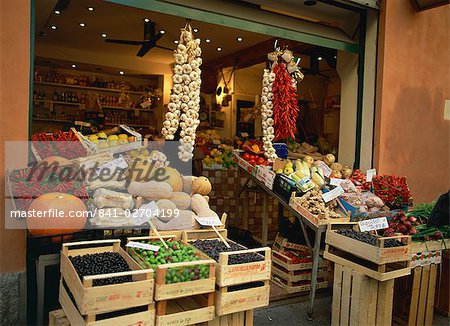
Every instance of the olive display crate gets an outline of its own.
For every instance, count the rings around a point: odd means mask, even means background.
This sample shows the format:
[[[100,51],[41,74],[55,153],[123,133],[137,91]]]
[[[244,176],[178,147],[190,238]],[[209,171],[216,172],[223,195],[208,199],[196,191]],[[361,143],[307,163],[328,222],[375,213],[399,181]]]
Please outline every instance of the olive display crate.
[[[156,280],[154,295],[155,301],[161,301],[179,298],[199,294],[210,293],[214,293],[215,287],[215,265],[215,261],[204,256],[202,252],[195,248],[196,256],[201,258],[200,260],[189,262],[168,263],[159,265],[157,265],[155,270]],[[192,267],[198,265],[209,265],[209,277],[205,279],[194,280],[169,284],[166,284],[166,274],[168,269],[175,268]],[[128,252],[133,259],[141,266],[145,266],[146,263],[139,254],[137,254],[133,247],[129,247]],[[159,239],[157,236],[144,236],[142,237],[131,237],[126,240],[129,241],[144,241],[153,240],[155,241]],[[184,245],[188,245],[183,241],[179,240],[178,236],[165,234],[161,236],[164,240],[169,241],[177,240]]]
[[[294,263],[293,259],[287,256],[282,253],[276,251],[272,251],[272,262],[275,264],[284,268],[288,271],[292,271],[305,270],[312,269],[313,262],[298,263]],[[327,267],[328,263],[324,260],[320,258],[318,266],[323,268]]]
[[[273,261],[272,268],[272,274],[290,282],[297,282],[301,281],[310,280],[312,279],[312,274],[311,270],[296,270],[290,271],[279,265],[278,265],[274,262]],[[323,279],[325,279],[327,275],[327,271],[322,268],[321,267],[318,271],[317,277]]]
[[[205,295],[196,295],[170,300],[161,301],[156,303],[156,326],[168,326],[177,325],[179,326],[197,324],[207,322],[213,320],[215,317],[214,294],[212,293]]]
[[[61,259],[61,277],[67,285],[68,289],[73,297],[80,314],[90,320],[92,315],[96,314],[146,305],[153,303],[153,292],[154,282],[152,269],[142,269],[120,246],[120,240],[116,239],[114,240],[102,240],[66,243],[62,244]],[[117,252],[124,258],[131,270],[132,271],[85,276],[81,280],[69,258],[70,256],[74,256],[99,253],[105,252]],[[93,280],[115,277],[118,276],[132,276],[134,282],[128,282],[117,284],[98,286],[93,286]]]
[[[286,292],[289,294],[308,291],[312,288],[310,282],[306,283],[305,281],[299,282],[290,282],[279,277],[275,275],[272,275],[272,282],[273,282],[280,287]],[[329,287],[328,286],[328,282],[324,280],[318,280],[317,284],[316,285],[316,289],[320,289]]]
[[[379,281],[358,272],[346,266],[336,263],[334,270],[333,297],[332,302],[332,317],[331,326],[346,325],[357,325],[380,326],[391,325],[392,315],[394,280]]]
[[[271,273],[271,249],[267,247],[260,247],[262,248],[249,249],[245,249],[229,252],[223,252],[219,254],[219,260],[216,264],[216,284],[220,287],[242,284],[252,282],[269,280]],[[185,231],[182,238],[188,243],[193,240],[202,239],[206,240],[211,239],[219,239],[214,231],[204,229],[206,230],[199,230]],[[263,259],[262,261],[248,263],[228,265],[230,255],[244,254],[245,253],[257,253],[261,255]],[[226,229],[219,229],[218,231],[226,235]],[[226,240],[230,243],[236,243],[228,239]],[[202,253],[207,257],[207,254]]]
[[[133,325],[152,326],[155,322],[155,309],[153,303],[141,306],[135,306],[127,309],[117,310],[116,309],[104,312],[105,313],[109,313],[114,312],[115,317],[110,317],[102,318],[101,314],[92,314],[85,316],[82,315],[75,305],[68,292],[62,282],[60,282],[59,297],[59,301],[66,317],[69,322],[67,325],[85,326],[114,326]],[[134,311],[139,307],[141,311],[137,312]]]
[[[238,165],[249,173],[253,175],[255,175],[255,167],[253,166],[241,157],[241,154],[245,151],[235,149],[234,151],[233,149],[233,159]]]
[[[287,249],[300,251],[305,252],[309,252],[309,248],[307,246],[291,242],[288,241],[288,239],[283,237],[278,233],[275,238],[274,243],[274,247],[276,244],[278,248],[279,247]]]
[[[256,283],[263,283],[254,287],[245,289],[237,290],[232,289],[233,286],[220,287],[216,292],[215,299],[216,315],[221,316],[238,312],[250,310],[257,308],[264,307],[269,305],[270,291],[270,285],[268,280],[266,281],[261,281]]]
[[[206,326],[253,326],[253,322],[254,312],[253,310],[247,310],[220,316],[216,316],[216,318],[208,322]]]
[[[404,276],[410,274],[411,256],[411,237],[403,235],[390,237],[379,237],[376,245],[372,245],[337,233],[335,228],[357,228],[357,224],[340,224],[338,225],[330,225],[326,233],[324,258],[341,265],[346,266],[379,281],[384,281]],[[405,246],[384,248],[385,240],[393,240],[402,239],[406,239]]]

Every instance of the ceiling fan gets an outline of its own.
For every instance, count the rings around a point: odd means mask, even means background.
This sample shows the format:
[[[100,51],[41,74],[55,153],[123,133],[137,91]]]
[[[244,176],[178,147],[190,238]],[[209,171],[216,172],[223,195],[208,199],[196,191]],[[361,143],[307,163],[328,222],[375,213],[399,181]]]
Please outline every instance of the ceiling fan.
[[[151,49],[155,47],[170,51],[173,51],[173,49],[166,47],[160,46],[156,44],[159,39],[165,34],[160,32],[156,34],[155,29],[155,23],[150,21],[144,23],[144,37],[143,41],[135,41],[115,39],[111,39],[109,38],[105,39],[105,42],[110,43],[129,45],[140,45],[141,47],[136,56],[142,57],[148,53]]]

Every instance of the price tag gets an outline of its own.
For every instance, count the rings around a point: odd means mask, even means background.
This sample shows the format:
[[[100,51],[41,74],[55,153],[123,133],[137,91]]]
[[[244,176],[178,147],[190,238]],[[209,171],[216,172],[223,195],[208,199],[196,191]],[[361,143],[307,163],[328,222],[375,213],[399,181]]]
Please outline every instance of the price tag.
[[[118,170],[116,169],[125,169],[129,166],[128,165],[124,158],[122,156],[120,157],[105,164],[104,164],[98,168],[97,169],[97,174],[100,174],[100,171],[104,169],[110,169],[108,170],[112,173],[114,173]]]
[[[126,247],[130,247],[137,248],[154,251],[156,252],[159,251],[160,247],[159,246],[147,244],[130,241],[126,245]]]
[[[346,181],[344,180],[346,179],[330,178],[330,185],[336,186],[340,186],[342,182]]]
[[[382,218],[377,218],[360,221],[358,222],[359,226],[361,232],[377,230],[381,229],[385,229],[389,227],[386,217],[380,217]]]
[[[246,132],[242,132],[241,135],[241,137],[245,137],[243,138],[248,137],[249,137],[249,134]]]
[[[319,160],[318,163],[319,161],[319,166],[321,167],[323,171],[325,176],[328,177],[330,176],[332,172],[331,168],[322,161]]]
[[[376,174],[376,169],[370,169],[366,171],[366,180],[367,182],[371,182],[373,178]]]
[[[141,225],[148,222],[151,219],[157,216],[158,216],[159,210],[159,209],[155,201],[151,202],[143,205],[139,208],[135,210],[131,216],[134,225]]]
[[[310,177],[305,177],[301,179],[297,182],[299,186],[301,186],[305,184],[310,181]]]
[[[337,187],[330,191],[322,194],[322,197],[323,199],[326,203],[336,198],[342,194],[344,193],[344,189],[342,187],[338,186]]]
[[[222,224],[218,216],[213,216],[211,217],[195,217],[198,223],[203,226],[221,226]]]

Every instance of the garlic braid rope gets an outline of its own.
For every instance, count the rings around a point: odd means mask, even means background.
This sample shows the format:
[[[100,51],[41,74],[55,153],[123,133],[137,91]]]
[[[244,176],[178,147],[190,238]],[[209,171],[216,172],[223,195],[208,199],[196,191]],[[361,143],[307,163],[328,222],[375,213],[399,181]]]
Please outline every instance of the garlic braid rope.
[[[274,129],[273,127],[274,121],[272,117],[273,113],[273,105],[272,101],[273,97],[272,88],[272,84],[275,79],[275,74],[268,69],[264,69],[262,86],[261,105],[262,122],[263,136],[263,143],[264,153],[267,158],[269,162],[273,162],[277,157],[275,149],[273,147],[272,141],[274,138]]]
[[[199,120],[201,73],[200,67],[202,63],[200,43],[200,39],[194,39],[190,25],[182,30],[179,43],[174,53],[176,63],[173,69],[173,80],[174,84],[168,107],[169,111],[166,115],[166,120],[163,125],[162,132],[166,140],[173,140],[179,125],[181,127],[179,152],[178,155],[181,160],[186,162],[193,158],[193,152],[195,140],[196,130],[200,122]]]

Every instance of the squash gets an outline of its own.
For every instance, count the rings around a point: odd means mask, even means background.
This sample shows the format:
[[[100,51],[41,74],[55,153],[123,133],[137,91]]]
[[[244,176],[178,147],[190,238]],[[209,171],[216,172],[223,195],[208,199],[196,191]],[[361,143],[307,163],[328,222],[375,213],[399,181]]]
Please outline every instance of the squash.
[[[199,194],[196,194],[192,196],[191,201],[191,206],[193,211],[200,217],[212,217],[219,216],[212,210],[211,210],[209,205],[207,201],[203,196]]]
[[[156,202],[159,210],[159,214],[157,217],[159,220],[166,223],[175,218],[175,210],[179,210],[177,207],[171,200],[167,199],[161,199]]]
[[[192,193],[195,194],[207,195],[211,192],[212,188],[211,184],[208,178],[202,176],[195,179],[192,184]]]
[[[189,208],[191,205],[191,198],[187,193],[183,192],[174,192],[172,196],[173,197],[168,198],[176,205],[177,208],[185,210]]]
[[[154,167],[150,164],[152,167],[151,172],[149,167],[146,168],[149,174],[147,177],[143,172],[141,178],[147,178],[150,180],[140,180],[143,181],[150,181],[167,182],[171,186],[173,191],[177,192],[181,192],[183,188],[183,182],[181,174],[177,170],[170,167],[160,167],[158,168]],[[132,176],[136,174],[132,172]],[[138,181],[132,178],[133,181]],[[138,165],[141,166],[143,165]]]
[[[192,194],[192,187],[194,180],[198,177],[192,176],[183,176],[182,179],[183,184],[183,188],[182,191],[188,194]]]
[[[146,182],[150,181],[150,179],[152,175],[157,168],[153,164],[146,160],[143,160],[137,159],[133,161],[132,162],[130,169],[129,167],[130,179],[131,181]]]
[[[153,222],[157,230],[163,230],[161,231],[170,230],[181,230],[198,229],[199,227],[197,222],[195,218],[196,216],[192,211],[188,210],[179,210],[179,214],[166,223],[158,219],[154,219]]]
[[[138,208],[139,208],[148,201],[144,198],[140,196],[138,196],[134,198],[135,207]]]
[[[35,211],[34,216],[28,217],[26,221],[28,229],[31,235],[36,236],[45,236],[64,233],[76,232],[83,229],[87,220],[86,207],[82,200],[73,195],[55,192],[43,194],[32,201],[28,209],[29,212]],[[51,215],[56,215],[64,213],[64,217],[52,216]]]
[[[172,186],[166,182],[150,181],[143,183],[132,181],[128,187],[128,192],[133,196],[141,196],[149,200],[153,200],[166,199],[170,198],[173,194]]]
[[[208,203],[209,203],[210,197],[206,195],[204,196],[203,196]]]

